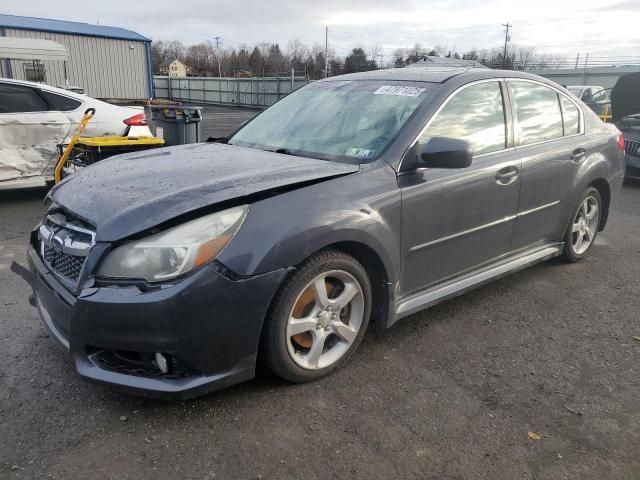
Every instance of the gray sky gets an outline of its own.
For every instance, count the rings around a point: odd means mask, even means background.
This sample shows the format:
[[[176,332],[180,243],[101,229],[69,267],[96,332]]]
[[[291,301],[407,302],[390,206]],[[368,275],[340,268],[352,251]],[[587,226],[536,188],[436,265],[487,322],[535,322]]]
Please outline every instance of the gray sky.
[[[573,60],[578,52],[583,60],[587,51],[593,61],[608,57],[640,63],[640,0],[323,0],[185,0],[178,2],[108,0],[104,2],[59,0],[2,0],[2,13],[80,21],[125,27],[154,39],[176,39],[190,45],[220,35],[227,46],[253,45],[261,41],[278,42],[285,48],[289,39],[298,38],[307,44],[324,43],[324,27],[329,26],[329,42],[338,54],[346,54],[351,47],[380,45],[387,56],[397,47],[409,46],[417,42],[425,46],[441,45],[460,51],[501,46],[504,40],[502,23],[508,21],[513,24],[512,41],[520,45],[534,46],[538,51],[562,54]]]

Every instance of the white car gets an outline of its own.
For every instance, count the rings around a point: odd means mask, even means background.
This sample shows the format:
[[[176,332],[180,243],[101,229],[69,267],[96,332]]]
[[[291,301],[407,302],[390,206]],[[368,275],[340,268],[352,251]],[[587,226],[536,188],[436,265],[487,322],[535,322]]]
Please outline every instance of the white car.
[[[581,86],[567,86],[566,88],[578,98],[584,102],[591,101],[594,96],[598,93],[605,90],[603,86],[587,85],[583,85]]]
[[[146,124],[146,118],[142,107],[129,107],[113,105],[87,96],[62,89],[32,82],[6,79],[0,79],[0,189],[42,186],[53,177],[53,170],[59,156],[57,146],[66,143],[88,108],[95,108],[95,113],[82,136],[153,136]]]

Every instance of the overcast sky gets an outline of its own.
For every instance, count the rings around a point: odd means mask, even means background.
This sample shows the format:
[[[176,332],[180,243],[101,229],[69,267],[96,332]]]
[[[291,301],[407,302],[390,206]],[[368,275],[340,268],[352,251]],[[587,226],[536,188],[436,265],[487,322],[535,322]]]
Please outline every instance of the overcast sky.
[[[510,22],[513,26],[511,38],[513,43],[536,47],[538,51],[562,54],[573,60],[578,52],[583,60],[587,52],[595,62],[604,57],[615,57],[618,61],[628,58],[636,64],[640,61],[640,0],[337,0],[187,0],[168,2],[109,0],[104,2],[60,0],[2,0],[1,13],[79,21],[125,27],[154,39],[176,39],[190,45],[219,35],[226,46],[254,45],[259,42],[279,42],[284,48],[290,39],[298,38],[307,44],[324,43],[324,27],[329,26],[329,42],[338,54],[345,54],[350,47],[380,45],[388,56],[397,47],[409,46],[417,42],[425,46],[441,45],[461,52],[473,48],[481,49],[501,46],[504,41],[503,23]]]

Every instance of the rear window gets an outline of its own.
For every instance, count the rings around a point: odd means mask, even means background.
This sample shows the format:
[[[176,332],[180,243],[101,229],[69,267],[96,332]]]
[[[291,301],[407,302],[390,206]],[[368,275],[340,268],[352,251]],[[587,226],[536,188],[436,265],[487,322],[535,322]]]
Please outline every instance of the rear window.
[[[16,113],[39,112],[48,110],[48,106],[44,99],[32,88],[20,85],[4,84],[0,84],[0,113]]]
[[[60,111],[71,111],[77,109],[82,103],[79,101],[65,96],[42,90],[41,93],[46,100],[50,104],[51,110]]]
[[[533,82],[515,81],[509,82],[513,97],[516,113],[516,130],[518,135],[519,145],[525,145],[563,137],[563,124],[558,95],[555,90]]]

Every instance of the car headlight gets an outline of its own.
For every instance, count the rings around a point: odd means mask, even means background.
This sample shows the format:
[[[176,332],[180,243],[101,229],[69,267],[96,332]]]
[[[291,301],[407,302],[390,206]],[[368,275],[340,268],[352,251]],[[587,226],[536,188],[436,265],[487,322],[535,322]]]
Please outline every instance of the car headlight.
[[[244,205],[207,215],[142,239],[125,244],[111,251],[98,268],[97,277],[128,279],[142,279],[152,282],[163,281],[177,277],[203,265],[215,258],[232,239],[243,223],[249,206]]]

